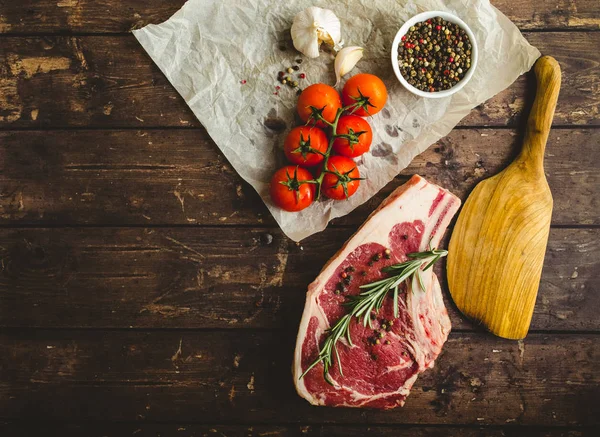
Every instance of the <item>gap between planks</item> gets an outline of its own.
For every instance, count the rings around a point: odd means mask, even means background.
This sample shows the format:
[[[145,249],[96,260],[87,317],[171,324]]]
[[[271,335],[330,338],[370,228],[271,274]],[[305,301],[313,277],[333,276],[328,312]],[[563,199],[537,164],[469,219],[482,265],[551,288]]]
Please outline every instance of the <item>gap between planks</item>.
[[[156,333],[167,332],[190,333],[227,333],[234,332],[257,333],[271,333],[275,332],[279,333],[292,334],[298,330],[278,327],[233,327],[229,328],[217,327],[209,327],[203,328],[195,327],[191,328],[185,327],[156,327],[152,328],[144,327],[73,327],[7,326],[0,326],[0,334],[18,334],[31,333],[40,331],[55,332],[117,332]],[[545,336],[549,335],[564,336],[569,336],[584,335],[595,336],[600,335],[600,331],[594,330],[560,330],[552,329],[548,330],[535,329],[528,331],[528,335]],[[510,341],[516,344],[517,340],[510,340],[495,336],[483,329],[469,329],[460,328],[450,330],[455,334],[478,334],[485,335],[500,341]],[[523,341],[527,340],[526,336]]]
[[[60,126],[56,127],[50,126],[20,127],[0,126],[0,132],[4,132],[8,133],[15,132],[38,132],[42,131],[55,132],[72,132],[99,131],[103,132],[112,131],[116,132],[121,131],[197,131],[206,132],[204,128],[200,126],[120,126]],[[457,125],[452,130],[512,130],[520,133],[524,132],[525,124],[525,118],[520,125]],[[552,130],[581,130],[600,129],[600,124],[593,125],[563,124],[558,124],[551,127]]]
[[[117,224],[83,224],[0,224],[0,229],[16,230],[23,229],[33,229],[37,230],[50,229],[92,229],[96,228],[101,229],[164,229],[175,228],[200,229],[255,229],[266,230],[270,229],[274,232],[279,232],[280,228],[274,228],[272,224],[225,224],[188,224],[184,223],[166,224],[129,224],[125,225]],[[600,224],[551,224],[550,229],[600,229]],[[356,229],[361,225],[349,224],[334,224],[330,224],[327,228],[344,229]],[[446,232],[451,232],[454,227],[448,227]],[[302,241],[296,244],[301,245]]]

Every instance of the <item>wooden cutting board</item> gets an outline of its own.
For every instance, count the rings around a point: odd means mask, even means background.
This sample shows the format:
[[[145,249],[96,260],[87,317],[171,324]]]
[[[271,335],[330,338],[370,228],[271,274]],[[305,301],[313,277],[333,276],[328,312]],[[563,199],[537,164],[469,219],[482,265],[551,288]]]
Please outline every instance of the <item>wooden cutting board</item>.
[[[551,220],[553,200],[543,169],[544,152],[558,98],[561,80],[560,67],[554,58],[545,56],[539,59],[534,67],[537,83],[536,97],[528,121],[522,150],[518,157],[502,172],[478,184],[467,200],[459,216],[450,241],[447,267],[450,292],[458,308],[468,317],[482,324],[497,336],[512,339],[521,339],[527,335],[538,291]]]

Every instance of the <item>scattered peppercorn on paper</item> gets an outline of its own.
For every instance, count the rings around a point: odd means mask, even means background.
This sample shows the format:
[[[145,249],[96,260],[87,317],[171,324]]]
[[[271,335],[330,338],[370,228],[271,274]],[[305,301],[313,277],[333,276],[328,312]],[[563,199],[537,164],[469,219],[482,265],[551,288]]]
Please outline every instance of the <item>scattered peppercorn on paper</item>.
[[[284,232],[296,242],[324,229],[330,220],[347,214],[373,196],[411,162],[413,158],[450,132],[472,109],[506,88],[531,67],[541,53],[528,43],[514,24],[486,0],[416,1],[376,0],[356,0],[349,3],[307,0],[288,2],[274,2],[267,0],[191,0],[163,24],[149,25],[132,33],[184,99],[220,149],[239,174],[255,188]],[[297,64],[301,68],[293,73],[300,89],[317,82],[333,85],[336,80],[333,67],[334,55],[325,51],[316,59],[305,58],[292,47],[290,29],[294,16],[309,5],[332,9],[341,22],[343,39],[347,45],[364,47],[364,56],[347,78],[360,72],[372,73],[383,79],[390,94],[386,107],[369,120],[373,129],[372,150],[357,160],[361,176],[366,177],[355,196],[343,201],[320,200],[301,212],[292,213],[276,208],[269,196],[269,182],[274,172],[284,164],[283,143],[288,131],[299,124],[296,114],[296,89],[281,85],[277,73]],[[391,44],[398,30],[405,21],[418,13],[431,10],[452,12],[465,21],[474,33],[479,50],[479,60],[473,77],[463,89],[451,96],[439,99],[420,98],[405,90],[394,75],[390,59]]]

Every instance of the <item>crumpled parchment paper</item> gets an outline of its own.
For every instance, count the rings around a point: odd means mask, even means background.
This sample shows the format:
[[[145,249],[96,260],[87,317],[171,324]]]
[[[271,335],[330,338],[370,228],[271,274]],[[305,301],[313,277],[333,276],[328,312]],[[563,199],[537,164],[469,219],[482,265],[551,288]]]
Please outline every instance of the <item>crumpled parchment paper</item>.
[[[282,229],[291,239],[298,241],[324,229],[331,219],[345,215],[374,195],[431,144],[443,137],[473,108],[509,86],[517,77],[530,69],[540,53],[526,41],[514,24],[486,0],[408,0],[357,0],[337,1],[297,0],[289,2],[265,0],[190,0],[176,13],[161,25],[149,25],[133,32],[135,36],[183,98],[237,172],[256,189]],[[333,54],[324,52],[317,59],[307,59],[293,49],[289,30],[296,12],[313,5],[333,10],[341,21],[344,44],[365,47],[365,56],[347,77],[360,72],[368,72],[380,76],[388,87],[389,99],[384,110],[369,119],[374,131],[372,150],[357,160],[361,176],[366,177],[356,195],[345,201],[319,201],[300,213],[287,213],[274,206],[269,197],[269,181],[275,170],[285,164],[282,147],[286,135],[298,122],[295,109],[297,98],[293,89],[283,86],[275,96],[276,74],[302,58],[301,70],[307,77],[299,82],[302,88],[318,81],[334,85]],[[472,79],[461,91],[444,99],[425,99],[414,96],[400,85],[391,68],[390,51],[392,40],[403,22],[415,14],[430,10],[450,11],[464,20],[474,32],[479,50],[479,61]]]

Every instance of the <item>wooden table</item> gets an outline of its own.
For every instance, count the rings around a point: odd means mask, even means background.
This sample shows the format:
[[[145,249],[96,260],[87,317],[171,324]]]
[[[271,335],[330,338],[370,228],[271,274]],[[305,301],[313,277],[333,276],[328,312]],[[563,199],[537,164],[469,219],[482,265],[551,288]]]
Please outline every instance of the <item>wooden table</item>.
[[[416,172],[465,198],[476,182],[497,172],[517,153],[533,89],[531,77],[521,77],[513,86],[471,112],[449,136],[433,146],[367,204],[298,245],[285,238],[254,191],[237,176],[184,103],[129,32],[133,28],[166,20],[185,0],[3,0],[0,9],[0,435],[120,436],[141,435],[182,436],[435,436],[569,436],[596,435],[600,414],[600,258],[600,117],[600,3],[596,0],[493,1],[543,53],[557,57],[563,69],[563,86],[546,155],[546,171],[556,204],[543,276],[530,334],[520,343],[495,338],[462,318],[446,296],[454,330],[435,368],[419,378],[404,408],[386,412],[311,407],[295,394],[289,367],[306,287],[326,261],[388,193]]]

